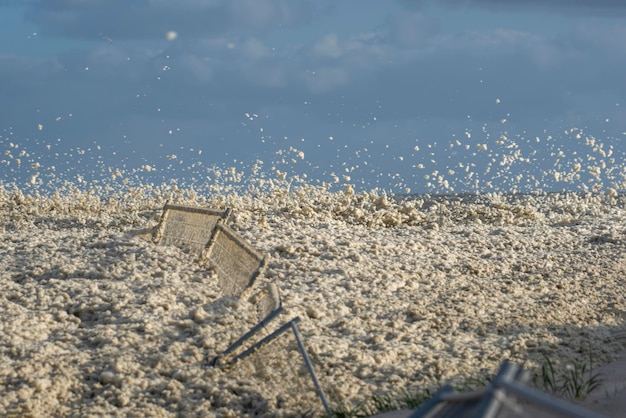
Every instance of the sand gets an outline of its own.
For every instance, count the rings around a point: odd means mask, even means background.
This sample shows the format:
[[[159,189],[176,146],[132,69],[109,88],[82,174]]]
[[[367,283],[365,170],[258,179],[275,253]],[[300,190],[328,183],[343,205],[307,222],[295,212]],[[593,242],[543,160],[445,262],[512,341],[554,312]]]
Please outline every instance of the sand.
[[[624,349],[626,297],[623,291],[626,278],[626,199],[620,195],[579,193],[514,195],[487,194],[465,199],[434,200],[427,197],[399,200],[377,193],[330,192],[320,187],[277,188],[263,193],[206,193],[168,188],[132,188],[111,196],[72,188],[50,196],[25,194],[18,189],[0,188],[0,278],[3,290],[0,299],[0,415],[33,416],[293,416],[299,411],[281,404],[278,392],[273,399],[261,394],[264,382],[206,364],[255,323],[249,301],[222,297],[209,269],[179,248],[155,245],[141,234],[157,224],[164,201],[234,210],[230,225],[258,250],[271,256],[267,269],[256,285],[274,281],[280,289],[285,309],[281,321],[298,316],[307,348],[319,362],[318,375],[333,407],[354,405],[372,396],[412,388],[435,388],[444,383],[475,382],[493,374],[505,358],[535,370],[548,356],[559,368],[591,358],[598,367],[616,359]]]

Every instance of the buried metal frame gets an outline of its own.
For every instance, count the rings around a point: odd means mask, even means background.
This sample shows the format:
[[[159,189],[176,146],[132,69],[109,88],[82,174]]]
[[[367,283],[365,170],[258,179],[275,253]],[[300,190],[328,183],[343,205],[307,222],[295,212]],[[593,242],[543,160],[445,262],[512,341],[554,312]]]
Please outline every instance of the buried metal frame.
[[[527,374],[520,367],[504,360],[498,373],[487,388],[479,391],[468,393],[458,393],[449,385],[444,386],[438,393],[411,414],[410,418],[440,417],[463,416],[477,418],[493,418],[497,417],[503,406],[514,407],[521,407],[521,405],[511,405],[507,394],[513,394],[520,398],[537,406],[570,418],[607,418],[604,416],[525,386],[522,382],[526,380]],[[465,411],[466,415],[458,415]],[[446,406],[453,408],[445,410]],[[444,414],[437,415],[438,411]]]
[[[258,323],[220,354],[212,359],[209,363],[213,366],[219,366],[222,364],[222,360],[231,353],[238,348],[247,340],[248,340],[256,334],[261,330],[265,328],[270,322],[283,312],[283,308],[281,304],[275,309],[273,310]]]
[[[158,225],[152,230],[152,241],[158,244],[162,243],[172,245],[192,251],[202,261],[209,261],[217,273],[218,285],[226,296],[240,296],[253,285],[255,281],[262,273],[268,262],[268,255],[261,254],[236,232],[226,225],[232,211],[229,207],[223,211],[209,208],[178,205],[166,203]]]
[[[260,331],[266,327],[270,322],[283,312],[282,302],[280,296],[278,288],[274,283],[268,283],[266,287],[251,297],[250,301],[256,304],[257,310],[257,314],[261,314],[258,323],[221,353],[210,361],[210,364],[214,366],[220,366],[223,359]],[[267,299],[271,304],[271,309],[260,312],[259,310],[265,308]]]
[[[223,223],[217,223],[214,228],[213,233],[202,254],[201,258],[208,261],[217,269],[218,281],[218,285],[221,289],[223,294],[227,296],[240,296],[253,285],[256,280],[263,272],[268,262],[268,256],[260,253],[246,241],[239,234]],[[231,256],[237,265],[244,265],[241,259],[238,259],[230,254],[228,247],[225,242],[232,243],[248,257],[253,261],[248,267],[253,266],[255,270],[245,277],[246,283],[242,283],[241,280],[233,280],[229,271],[225,270],[226,266],[221,264],[214,256],[221,256],[220,251],[224,250],[226,254]]]
[[[326,412],[330,417],[334,416],[331,410],[313,367],[303,342],[302,337],[296,325],[300,321],[300,317],[296,317],[284,324],[273,332],[262,339],[243,352],[232,359],[231,364],[234,364],[255,352],[256,350],[272,341],[284,333],[291,330],[296,340],[298,348],[303,359],[308,372],[311,378],[317,394],[321,401]]]
[[[515,380],[515,376],[522,372],[521,367],[506,361],[502,364],[499,374],[494,378],[492,383],[493,389],[489,392],[492,399],[486,400],[484,405],[485,417],[490,417],[495,416],[490,412],[493,408],[491,404],[497,402],[492,398],[495,398],[495,391],[499,389],[503,389],[537,405],[572,418],[606,418],[601,415],[583,408],[532,389]]]
[[[163,208],[161,217],[158,224],[154,229],[152,233],[152,241],[158,244],[170,240],[179,244],[182,242],[191,242],[196,247],[200,247],[200,251],[195,251],[201,254],[206,248],[214,234],[216,225],[226,222],[229,218],[232,212],[229,207],[224,210],[220,210],[208,208],[179,205],[173,204],[166,202]],[[168,220],[173,212],[180,212],[184,213],[205,215],[213,221],[211,227],[207,228],[208,234],[206,241],[194,241],[181,239],[181,237],[169,236],[166,232],[168,229]],[[190,223],[183,222],[186,226]]]

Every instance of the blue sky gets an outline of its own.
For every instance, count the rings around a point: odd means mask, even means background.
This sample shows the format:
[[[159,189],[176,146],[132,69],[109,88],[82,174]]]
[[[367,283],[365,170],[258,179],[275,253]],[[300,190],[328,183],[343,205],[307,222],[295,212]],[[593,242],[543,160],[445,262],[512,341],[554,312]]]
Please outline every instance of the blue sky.
[[[64,173],[73,180],[109,175],[110,168],[147,176],[145,166],[156,168],[148,174],[158,180],[202,181],[211,165],[249,171],[258,160],[269,174],[275,168],[290,174],[307,175],[310,181],[349,183],[363,189],[378,187],[398,192],[459,191],[497,187],[521,190],[575,188],[587,183],[623,189],[626,118],[626,2],[613,0],[534,0],[518,1],[474,0],[342,0],[87,0],[3,0],[0,4],[0,146],[4,147],[0,168],[4,182],[30,180],[35,172],[38,182]]]

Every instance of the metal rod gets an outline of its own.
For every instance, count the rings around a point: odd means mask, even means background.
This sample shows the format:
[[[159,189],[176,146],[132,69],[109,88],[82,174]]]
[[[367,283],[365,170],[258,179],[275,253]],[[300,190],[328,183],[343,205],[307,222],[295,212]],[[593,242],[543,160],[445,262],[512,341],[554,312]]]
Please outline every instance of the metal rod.
[[[320,384],[318,380],[307,352],[298,329],[295,323],[290,322],[291,327],[297,340],[298,346],[305,362],[306,366],[313,381],[316,390],[326,411],[330,417],[334,416],[330,408]]]

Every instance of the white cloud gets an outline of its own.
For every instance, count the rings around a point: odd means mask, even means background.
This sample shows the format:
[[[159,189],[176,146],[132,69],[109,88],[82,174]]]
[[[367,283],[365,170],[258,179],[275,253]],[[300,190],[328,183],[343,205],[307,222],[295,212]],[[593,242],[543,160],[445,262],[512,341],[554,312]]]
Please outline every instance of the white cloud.
[[[621,0],[509,0],[505,1],[499,0],[400,0],[401,3],[410,8],[424,9],[427,6],[433,5],[450,7],[475,8],[482,8],[503,11],[533,10],[538,11],[549,11],[561,14],[578,14],[607,16],[616,15],[623,16],[626,11],[626,3]]]
[[[322,67],[313,71],[309,71],[304,78],[307,88],[313,93],[326,93],[331,91],[333,89],[348,84],[350,79],[348,70],[340,67]]]
[[[336,58],[340,57],[343,53],[343,49],[341,45],[338,37],[336,33],[332,33],[325,36],[313,45],[313,52],[318,56],[324,58]]]
[[[212,67],[211,62],[207,57],[203,58],[193,55],[183,55],[180,60],[180,68],[193,77],[193,80],[202,84],[206,84],[210,82],[214,79],[214,71]]]
[[[270,31],[279,26],[290,26],[309,21],[313,7],[307,0],[218,0],[208,1],[186,0],[180,1],[148,0],[114,1],[38,0],[34,0],[26,4],[28,9],[27,18],[41,27],[43,32],[77,38],[94,39],[102,34],[115,40],[134,39],[161,39],[166,32],[173,30],[190,37],[211,36],[222,36],[230,34],[258,34]]]
[[[396,13],[388,18],[387,23],[389,28],[390,36],[394,43],[408,47],[414,47],[427,42],[433,36],[439,32],[439,28],[437,22],[421,13]]]
[[[272,52],[270,48],[265,45],[263,41],[255,38],[248,38],[243,44],[242,48],[246,57],[253,60],[257,60],[268,57]]]

